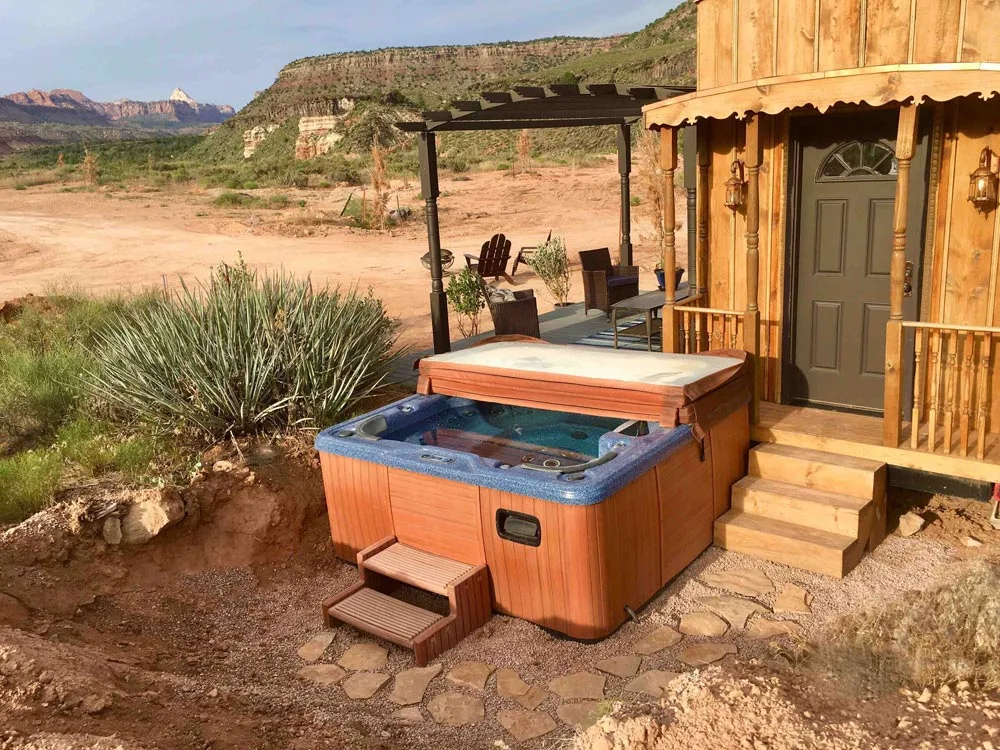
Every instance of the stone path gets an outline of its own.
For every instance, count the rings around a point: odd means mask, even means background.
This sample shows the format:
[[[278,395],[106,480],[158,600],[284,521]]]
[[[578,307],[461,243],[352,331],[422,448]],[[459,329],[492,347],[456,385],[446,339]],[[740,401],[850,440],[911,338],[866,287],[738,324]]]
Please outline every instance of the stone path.
[[[386,666],[388,653],[386,649],[373,643],[360,643],[351,646],[337,662],[342,668],[352,671],[373,671]]]
[[[565,700],[580,699],[603,699],[606,677],[588,672],[578,672],[573,674],[553,679],[548,684],[549,690]]]
[[[681,616],[678,628],[680,632],[686,635],[708,637],[720,637],[728,631],[729,625],[721,618],[709,612],[690,612]]]
[[[751,597],[766,595],[774,590],[773,583],[767,575],[760,571],[752,569],[741,569],[729,571],[711,572],[702,574],[701,579],[707,585]]]
[[[312,664],[301,668],[296,674],[300,678],[322,685],[330,685],[337,684],[346,676],[347,672],[336,665],[330,664]]]
[[[331,644],[334,638],[333,630],[329,630],[318,633],[310,638],[302,647],[300,647],[297,653],[300,658],[308,662],[316,662]]]
[[[482,700],[471,696],[456,692],[449,692],[436,696],[430,700],[427,707],[432,716],[437,723],[451,727],[459,727],[477,723],[483,720],[485,716],[485,708]]]
[[[556,724],[549,714],[535,711],[521,710],[509,710],[505,709],[498,712],[497,719],[501,726],[511,734],[517,742],[524,742],[549,733],[556,728]]]
[[[625,687],[625,691],[630,692],[641,693],[656,698],[661,697],[665,688],[675,679],[680,676],[679,673],[660,670],[650,670],[640,675],[628,683]]]
[[[441,663],[427,667],[421,668],[412,668],[398,673],[395,679],[394,688],[388,699],[394,703],[404,706],[421,703],[430,681],[439,674],[443,668]]]
[[[468,687],[480,691],[485,689],[486,682],[493,672],[493,667],[482,662],[466,661],[458,664],[449,672],[445,679],[452,684]]]
[[[634,676],[638,671],[641,665],[642,660],[640,656],[623,655],[600,660],[595,665],[598,670],[617,677],[626,678]]]
[[[811,603],[813,598],[811,594],[803,588],[791,583],[786,583],[781,592],[775,600],[774,607],[774,612],[803,613],[811,613]]]
[[[641,639],[634,645],[633,650],[637,653],[643,655],[653,655],[664,649],[672,647],[681,641],[682,637],[680,633],[669,627],[664,626],[657,629]]]
[[[697,602],[724,618],[732,627],[742,629],[746,627],[746,623],[750,616],[756,613],[768,613],[768,609],[762,605],[752,601],[733,596],[700,597]]]
[[[391,677],[385,674],[368,672],[357,672],[344,680],[342,686],[349,698],[356,700],[364,700],[372,697]]]
[[[720,660],[727,654],[737,654],[737,646],[727,643],[700,643],[688,646],[679,653],[678,659],[686,665],[696,668],[706,666]]]
[[[603,701],[586,701],[574,703],[565,703],[557,708],[557,715],[561,721],[579,731],[583,731],[596,723],[599,718],[609,711],[609,705]]]

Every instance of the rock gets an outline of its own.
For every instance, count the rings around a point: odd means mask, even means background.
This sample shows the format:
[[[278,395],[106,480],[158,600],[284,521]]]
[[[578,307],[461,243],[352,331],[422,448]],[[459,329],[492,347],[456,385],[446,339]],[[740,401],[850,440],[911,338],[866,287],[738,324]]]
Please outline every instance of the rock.
[[[485,715],[485,708],[481,699],[455,692],[448,692],[436,696],[429,701],[427,707],[434,721],[440,724],[451,727],[459,727],[477,723],[483,720]]]
[[[520,743],[542,736],[551,732],[556,728],[556,724],[549,714],[535,711],[503,709],[499,711],[497,715],[498,723]]]
[[[704,573],[700,578],[704,583],[715,588],[719,588],[747,596],[762,596],[773,591],[774,587],[770,578],[762,572],[754,569],[741,569],[739,570]]]
[[[680,632],[687,635],[709,637],[720,637],[728,631],[729,625],[719,617],[708,612],[693,612],[684,614],[681,618],[678,628]]]
[[[336,131],[343,118],[333,115],[309,116],[301,117],[299,121],[299,133],[295,145],[295,160],[307,160],[325,154],[333,148],[337,142],[343,138],[343,134]]]
[[[226,460],[220,460],[213,463],[212,471],[216,473],[227,473],[232,472],[236,468],[233,462]]]
[[[565,700],[582,699],[603,699],[606,677],[583,671],[550,680],[548,686],[549,690]]]
[[[664,689],[675,679],[680,676],[678,673],[660,670],[651,670],[643,673],[631,681],[625,686],[625,690],[629,692],[642,693],[651,697],[658,698],[662,697]]]
[[[346,679],[343,683],[343,687],[349,698],[356,700],[361,700],[370,698],[389,680],[389,675],[369,672],[357,672]]]
[[[976,538],[971,536],[965,536],[962,541],[964,546],[968,547],[975,548],[983,546],[983,542]]]
[[[444,680],[453,684],[472,688],[481,691],[485,689],[486,682],[493,671],[493,667],[481,662],[467,661],[457,664],[448,674]]]
[[[622,655],[605,659],[598,662],[595,665],[598,670],[617,677],[624,678],[633,677],[638,671],[641,665],[642,660],[640,656]]]
[[[396,675],[393,691],[389,697],[390,701],[402,706],[416,704],[422,700],[430,681],[442,671],[443,666],[439,663],[428,667],[420,668],[413,668],[403,671]]]
[[[811,613],[811,605],[813,598],[812,594],[803,588],[795,584],[790,583],[786,583],[774,604],[774,611],[779,612],[802,613]]]
[[[392,713],[390,718],[394,721],[401,723],[413,724],[423,722],[424,718],[420,708],[416,706],[410,706],[399,709]]]
[[[30,610],[17,598],[8,594],[0,592],[0,624],[12,627],[19,628],[26,626],[30,618]]]
[[[755,602],[733,596],[699,597],[698,602],[722,617],[734,628],[745,628],[748,618],[755,613],[765,613],[770,612],[767,608]]]
[[[750,626],[747,630],[747,637],[752,640],[759,640],[787,635],[800,635],[802,632],[802,627],[799,623],[792,621],[757,619]]]
[[[520,696],[516,696],[514,700],[527,710],[532,711],[536,709],[545,699],[546,693],[541,687],[532,685],[526,693]]]
[[[387,662],[387,650],[373,643],[359,643],[350,647],[337,662],[343,668],[352,671],[372,671],[382,668]]]
[[[320,658],[333,641],[334,637],[333,631],[329,630],[320,632],[314,635],[303,645],[298,649],[297,653],[300,658],[308,662],[314,662]]]
[[[561,721],[581,732],[594,725],[609,710],[607,703],[600,701],[587,701],[575,703],[565,703],[558,707],[557,715]]]
[[[101,713],[112,705],[112,699],[110,695],[100,695],[92,694],[83,698],[80,704],[80,710],[89,715],[95,715]]]
[[[678,632],[669,627],[663,626],[637,641],[633,648],[636,653],[643,655],[653,655],[664,649],[672,647],[681,641],[682,637]]]
[[[251,129],[244,131],[243,135],[244,147],[244,159],[248,159],[252,156],[256,149],[266,138],[270,134],[279,128],[279,125],[275,123],[270,123],[266,125],[258,125]]]
[[[126,544],[133,545],[143,544],[159,534],[165,529],[177,523],[183,519],[185,513],[182,499],[179,494],[171,490],[164,490],[156,497],[142,500],[132,505],[121,520],[122,541]]]
[[[720,660],[728,654],[737,654],[737,649],[735,645],[727,643],[701,643],[686,647],[677,658],[685,664],[692,667],[703,667]]]
[[[918,514],[911,511],[902,515],[899,520],[899,533],[904,537],[909,537],[914,535],[920,531],[924,526],[925,522],[924,518]]]
[[[121,519],[113,515],[105,518],[102,525],[102,537],[107,544],[115,546],[121,544],[123,537]]]
[[[529,690],[531,686],[522,680],[516,671],[504,668],[497,671],[497,691],[500,697],[509,698],[514,698],[525,695]]]
[[[331,685],[336,684],[342,680],[348,673],[336,665],[330,664],[310,664],[299,669],[295,676],[321,685]]]
[[[923,691],[916,699],[917,702],[923,704],[930,702],[932,694],[929,688],[925,688]]]

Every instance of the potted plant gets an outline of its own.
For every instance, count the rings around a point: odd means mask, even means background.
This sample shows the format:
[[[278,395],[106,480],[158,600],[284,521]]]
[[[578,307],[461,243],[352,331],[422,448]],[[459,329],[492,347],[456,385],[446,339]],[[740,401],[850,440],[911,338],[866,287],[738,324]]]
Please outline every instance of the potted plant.
[[[452,309],[457,313],[459,330],[464,337],[476,336],[479,332],[479,318],[486,305],[485,293],[479,274],[467,267],[450,278],[446,291],[448,302]]]
[[[656,277],[659,291],[665,291],[665,274],[662,261],[661,260],[654,269],[654,273]],[[678,266],[675,270],[675,290],[680,284],[685,272],[682,267]]]
[[[569,259],[566,250],[564,241],[561,237],[553,236],[538,248],[532,259],[532,267],[535,272],[542,280],[555,301],[556,307],[562,307],[570,304],[568,300],[571,288]]]

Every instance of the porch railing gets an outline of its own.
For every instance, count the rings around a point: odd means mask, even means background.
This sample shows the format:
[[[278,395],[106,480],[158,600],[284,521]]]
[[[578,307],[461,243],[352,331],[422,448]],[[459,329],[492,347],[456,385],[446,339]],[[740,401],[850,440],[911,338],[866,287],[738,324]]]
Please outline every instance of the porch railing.
[[[913,397],[908,444],[911,449],[967,457],[973,447],[978,460],[986,459],[991,425],[992,390],[996,365],[993,354],[1000,342],[1000,328],[903,321],[903,330],[913,332]]]
[[[675,321],[678,327],[678,349],[680,353],[691,354],[723,349],[743,349],[745,328],[744,321],[745,312],[701,307],[684,306],[674,308]]]

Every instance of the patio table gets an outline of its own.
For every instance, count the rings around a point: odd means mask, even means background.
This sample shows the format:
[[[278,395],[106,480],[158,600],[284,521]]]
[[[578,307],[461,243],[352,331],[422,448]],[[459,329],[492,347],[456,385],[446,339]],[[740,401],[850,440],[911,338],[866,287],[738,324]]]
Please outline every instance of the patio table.
[[[655,317],[656,313],[665,306],[665,294],[661,291],[655,291],[640,294],[615,303],[611,306],[613,331],[613,348],[618,349],[618,317],[620,312],[641,312],[645,314],[645,320],[647,344],[647,350],[652,352],[652,336],[654,332],[654,321],[660,323],[659,329],[662,330],[662,320]],[[688,287],[684,286],[683,290],[679,287],[676,294],[676,301],[680,301],[689,295]]]

